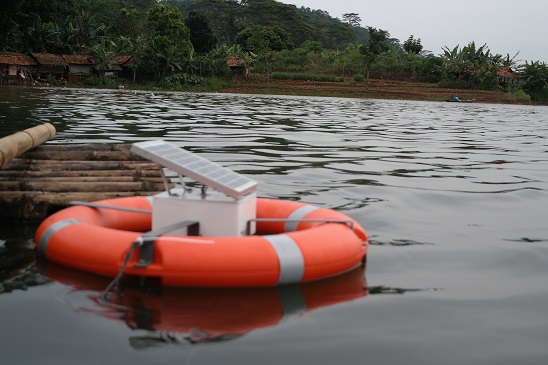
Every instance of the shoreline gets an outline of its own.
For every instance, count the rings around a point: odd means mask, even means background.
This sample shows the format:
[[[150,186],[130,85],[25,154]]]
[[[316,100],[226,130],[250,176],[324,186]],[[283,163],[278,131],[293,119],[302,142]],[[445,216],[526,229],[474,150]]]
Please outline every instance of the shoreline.
[[[398,100],[430,101],[445,102],[457,95],[462,100],[473,100],[473,103],[505,104],[514,105],[548,106],[546,102],[526,100],[513,93],[500,90],[490,90],[451,88],[441,87],[434,83],[417,82],[377,79],[370,79],[368,84],[364,81],[356,82],[350,79],[342,82],[327,82],[267,79],[265,75],[252,75],[249,79],[239,78],[224,81],[222,86],[214,87],[191,87],[174,90],[153,85],[135,84],[122,79],[118,80],[120,85],[119,90],[182,92],[204,92],[242,94],[306,96]],[[13,84],[5,86],[26,87],[79,88],[92,89],[102,89],[100,87],[77,84],[51,85],[19,85]],[[106,88],[114,90],[117,88]]]
[[[462,100],[474,100],[474,103],[507,104],[517,105],[548,106],[548,103],[539,102],[521,99],[514,94],[499,90],[485,90],[450,88],[444,88],[432,83],[415,82],[375,79],[370,79],[367,87],[365,81],[359,82],[350,81],[340,82],[321,82],[286,80],[277,80],[271,79],[267,81],[264,76],[256,76],[250,79],[231,80],[230,86],[224,87],[216,92],[248,94],[262,94],[308,96],[339,97],[373,99],[432,101],[444,102],[456,95]]]

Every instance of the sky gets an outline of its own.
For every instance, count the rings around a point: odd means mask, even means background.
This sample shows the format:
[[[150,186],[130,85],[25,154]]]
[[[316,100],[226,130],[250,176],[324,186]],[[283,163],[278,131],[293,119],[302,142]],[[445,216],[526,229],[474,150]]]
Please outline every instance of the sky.
[[[511,58],[518,54],[514,59],[518,65],[533,61],[548,62],[548,0],[416,0],[277,0],[281,2],[307,8],[327,11],[332,17],[342,19],[342,13],[358,13],[363,27],[369,26],[388,31],[391,38],[398,38],[401,44],[412,35],[415,39],[420,38],[424,50],[430,51],[435,55],[443,54],[443,48],[452,49],[458,45],[460,49],[473,41],[479,47],[485,44],[492,54],[500,54],[505,57],[508,53]]]

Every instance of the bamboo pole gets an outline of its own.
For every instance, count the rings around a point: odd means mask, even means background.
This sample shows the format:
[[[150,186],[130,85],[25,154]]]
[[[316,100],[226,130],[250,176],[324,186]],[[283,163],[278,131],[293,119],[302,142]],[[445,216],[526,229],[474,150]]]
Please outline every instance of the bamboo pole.
[[[61,181],[0,181],[0,191],[32,191],[53,193],[62,192],[140,192],[153,190],[155,191],[162,190],[164,184],[160,181],[156,182],[148,181],[126,182],[122,181],[104,182],[76,181]]]
[[[24,170],[22,169],[0,170],[0,180],[19,180],[24,178],[28,179],[59,178],[71,179],[81,177],[132,177],[133,181],[141,180],[145,180],[148,178],[161,180],[161,176],[159,172],[158,168],[148,170],[138,170],[134,171],[130,170],[74,170],[70,171],[64,170],[57,171],[45,170]]]
[[[104,199],[142,195],[143,193],[129,192],[59,192],[52,194],[45,192],[27,191],[23,192],[19,191],[6,191],[2,193],[2,201],[5,205],[10,207],[10,209],[0,209],[0,220],[13,221],[39,221],[44,219],[49,215],[61,209],[66,208],[70,201],[96,201]],[[148,191],[146,195],[152,195],[161,192],[162,190]]]
[[[26,129],[0,139],[0,168],[15,158],[52,138],[56,132],[55,128],[51,123],[46,123],[41,125]]]
[[[61,161],[66,160],[97,161],[112,161],[129,160],[133,157],[132,154],[129,150],[125,151],[107,150],[88,150],[86,146],[86,150],[68,149],[36,149],[25,154],[25,158],[41,160],[57,160]]]
[[[149,162],[131,161],[70,161],[48,160],[32,160],[16,159],[5,168],[9,170],[48,171],[80,171],[107,170],[116,171],[127,170],[135,172],[141,170],[156,170],[159,175],[158,165]]]

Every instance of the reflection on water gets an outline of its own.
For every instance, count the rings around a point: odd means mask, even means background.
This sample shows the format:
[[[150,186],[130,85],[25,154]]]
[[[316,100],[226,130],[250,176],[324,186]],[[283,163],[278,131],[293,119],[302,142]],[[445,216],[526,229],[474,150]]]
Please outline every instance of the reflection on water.
[[[137,350],[169,344],[181,345],[223,341],[235,339],[257,329],[279,325],[288,321],[293,317],[301,317],[314,310],[356,300],[371,294],[401,294],[423,290],[419,289],[392,288],[385,286],[368,287],[365,278],[365,265],[339,276],[310,283],[262,288],[237,288],[217,289],[158,287],[152,283],[125,281],[112,292],[105,293],[111,279],[61,266],[36,257],[32,240],[21,242],[10,239],[0,244],[0,260],[2,271],[0,278],[0,294],[7,294],[14,290],[27,290],[33,286],[56,283],[66,286],[66,298],[63,299],[71,310],[123,322],[131,329],[139,332],[129,338],[130,345]]]
[[[76,296],[83,292],[88,301],[74,310],[91,313],[106,318],[124,321],[130,329],[149,331],[144,335],[132,335],[129,342],[135,349],[172,343],[197,343],[228,340],[236,338],[256,329],[278,325],[292,316],[301,316],[310,311],[320,308],[358,299],[367,295],[367,287],[363,267],[333,278],[306,284],[261,288],[240,288],[216,289],[157,287],[132,287],[131,284],[106,296],[101,295],[109,283],[108,279],[50,263],[42,263],[40,270],[47,278],[69,286],[69,296]]]
[[[10,344],[2,356],[10,362],[36,363],[41,356],[17,350],[17,335],[22,336],[60,363],[88,357],[95,363],[150,363],[162,358],[173,363],[180,357],[163,345],[160,352],[139,351],[139,357],[124,351],[129,336],[133,348],[149,348],[152,344],[232,338],[191,354],[195,363],[292,363],[296,358],[320,364],[358,363],[393,364],[411,361],[423,364],[511,364],[521,362],[544,365],[546,357],[548,272],[548,118],[547,107],[271,96],[118,91],[102,90],[0,88],[0,135],[45,122],[53,122],[59,134],[50,143],[126,143],[161,138],[256,179],[260,196],[297,200],[342,211],[358,221],[365,228],[371,241],[367,265],[367,290],[362,272],[351,285],[317,285],[315,306],[311,306],[304,286],[288,297],[273,288],[258,295],[203,290],[167,290],[158,295],[125,287],[117,301],[128,310],[113,309],[95,301],[108,282],[83,279],[74,273],[48,276],[51,284],[31,286],[0,295],[0,313],[11,312],[2,322],[12,332],[0,331],[0,344]],[[0,227],[0,249],[10,261],[9,275],[16,279],[20,273],[12,239],[22,242],[32,237],[14,227]],[[65,325],[59,336],[31,337],[36,329],[61,324]],[[289,300],[302,316],[287,316],[283,309]],[[232,316],[241,327],[220,326],[224,318]],[[29,309],[44,314],[29,322]],[[245,301],[267,301],[248,309]],[[257,307],[268,309],[263,317]]]

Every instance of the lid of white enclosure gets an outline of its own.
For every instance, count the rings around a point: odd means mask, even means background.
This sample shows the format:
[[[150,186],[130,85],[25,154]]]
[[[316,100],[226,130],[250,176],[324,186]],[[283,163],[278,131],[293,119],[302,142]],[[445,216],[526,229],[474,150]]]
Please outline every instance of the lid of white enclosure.
[[[256,190],[257,182],[247,177],[181,148],[172,143],[160,140],[132,143],[131,151],[160,165],[197,181],[201,183],[236,199]]]

